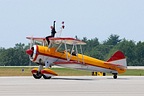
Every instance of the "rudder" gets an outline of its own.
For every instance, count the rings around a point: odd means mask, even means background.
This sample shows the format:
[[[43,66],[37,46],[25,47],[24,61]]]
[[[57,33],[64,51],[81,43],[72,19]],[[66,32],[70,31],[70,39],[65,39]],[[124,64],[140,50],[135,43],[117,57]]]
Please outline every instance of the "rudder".
[[[110,59],[107,60],[107,62],[109,62],[113,64],[120,65],[126,67],[127,67],[126,57],[125,56],[123,52],[119,51],[116,52],[112,55]]]

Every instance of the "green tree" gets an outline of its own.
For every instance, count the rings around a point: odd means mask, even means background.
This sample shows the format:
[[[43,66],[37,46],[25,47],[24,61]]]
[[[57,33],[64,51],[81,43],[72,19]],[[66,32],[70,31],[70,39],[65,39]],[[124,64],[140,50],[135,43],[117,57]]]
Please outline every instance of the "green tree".
[[[88,40],[87,39],[86,37],[81,40],[87,43],[85,44],[87,45],[83,46],[83,50],[85,54],[89,55],[89,53],[92,49],[100,44],[97,38],[92,39]]]
[[[101,59],[102,60],[106,60],[107,55],[111,49],[111,46],[107,45],[99,44],[99,45],[93,48],[89,53],[89,55],[95,58]]]
[[[96,37],[93,39],[88,39],[85,37],[81,40],[87,43],[87,45],[83,46],[83,53],[86,55],[103,60],[106,60],[110,58],[112,54],[118,50],[122,51],[125,55],[127,58],[128,65],[135,66],[144,66],[144,42],[138,42],[137,44],[133,41],[132,40],[128,40],[124,39],[120,40],[118,35],[110,35],[109,38],[102,43],[100,43]],[[22,66],[29,65],[30,63],[29,57],[25,52],[29,47],[29,45],[26,45],[21,43],[17,43],[14,48],[10,48],[6,49],[4,48],[0,48],[0,66]],[[33,62],[32,65],[35,65]]]
[[[127,58],[128,65],[132,65],[130,66],[134,65],[133,61],[134,62],[136,58],[136,52],[135,51],[136,47],[135,42],[131,40],[129,41],[125,39],[122,40],[122,41],[112,48],[109,54],[108,53],[108,57],[109,59],[111,55],[118,50],[122,51],[125,55]]]
[[[118,35],[113,35],[113,34],[109,36],[108,40],[104,41],[104,43],[102,44],[107,45],[113,45],[114,46],[120,42],[122,40],[120,40]]]
[[[144,66],[144,42],[138,42],[136,46],[136,56],[135,59],[136,57],[135,61],[135,65]]]
[[[25,52],[25,50],[26,46],[24,44],[18,43],[20,44],[16,44],[14,48],[2,49],[1,47],[0,52],[0,65],[2,66],[6,65],[4,66],[22,66],[30,64],[29,63],[29,58]]]
[[[20,44],[16,44],[14,48],[15,52],[14,54],[15,60],[14,64],[16,64],[18,66],[24,66],[29,64],[29,58],[27,54],[25,52],[25,48],[26,50],[25,46],[26,48],[25,44],[24,44],[18,43]]]

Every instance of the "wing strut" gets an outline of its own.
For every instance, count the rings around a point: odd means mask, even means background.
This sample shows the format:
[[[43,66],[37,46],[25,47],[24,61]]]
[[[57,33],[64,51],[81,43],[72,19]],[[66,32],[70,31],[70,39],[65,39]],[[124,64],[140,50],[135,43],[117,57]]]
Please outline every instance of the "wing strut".
[[[66,53],[66,57],[68,61],[69,59],[68,58],[68,54],[67,50],[66,41],[64,40],[65,49]]]
[[[84,65],[84,58],[82,48],[81,44],[80,47],[80,48],[82,56],[82,61]]]

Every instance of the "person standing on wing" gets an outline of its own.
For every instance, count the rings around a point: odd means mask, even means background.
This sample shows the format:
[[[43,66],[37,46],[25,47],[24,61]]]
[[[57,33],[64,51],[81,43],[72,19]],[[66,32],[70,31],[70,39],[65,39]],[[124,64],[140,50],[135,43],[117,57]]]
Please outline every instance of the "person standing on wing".
[[[55,27],[55,22],[56,22],[55,20],[52,27],[51,25],[51,35],[46,37],[46,39],[48,43],[49,46],[50,40],[49,42],[49,38],[54,37],[56,32]]]

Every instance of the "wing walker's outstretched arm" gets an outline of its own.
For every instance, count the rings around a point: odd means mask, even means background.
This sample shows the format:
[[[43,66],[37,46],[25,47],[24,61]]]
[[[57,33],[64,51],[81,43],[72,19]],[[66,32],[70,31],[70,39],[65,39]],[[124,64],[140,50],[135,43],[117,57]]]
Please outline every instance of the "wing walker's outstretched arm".
[[[57,21],[54,21],[53,26],[54,30],[55,28],[55,22]]]

